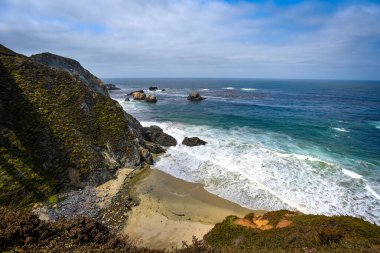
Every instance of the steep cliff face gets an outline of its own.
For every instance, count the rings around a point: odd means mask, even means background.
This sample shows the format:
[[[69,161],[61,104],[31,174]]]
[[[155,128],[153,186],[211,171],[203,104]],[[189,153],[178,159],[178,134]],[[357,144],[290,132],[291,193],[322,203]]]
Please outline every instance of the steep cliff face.
[[[65,189],[99,184],[111,178],[117,169],[124,166],[135,166],[140,164],[141,160],[142,128],[138,121],[130,115],[126,114],[117,102],[99,92],[100,88],[83,81],[83,76],[73,75],[63,70],[42,65],[24,56],[13,54],[11,50],[2,49],[0,53],[0,205],[22,206],[32,202],[42,200]]]
[[[49,53],[42,53],[40,54],[33,55],[29,58],[36,62],[47,66],[64,70],[69,73],[73,76],[78,78],[90,88],[90,89],[103,95],[109,96],[106,86],[100,79],[93,75],[87,70],[81,66],[81,65],[78,61],[68,58],[53,54]]]

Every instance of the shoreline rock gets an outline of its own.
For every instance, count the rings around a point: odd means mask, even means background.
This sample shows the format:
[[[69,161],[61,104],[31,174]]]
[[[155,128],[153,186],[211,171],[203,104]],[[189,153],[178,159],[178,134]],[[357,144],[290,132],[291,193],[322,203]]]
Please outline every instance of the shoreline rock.
[[[182,144],[186,145],[187,146],[193,147],[194,146],[206,145],[208,143],[204,141],[197,137],[185,137],[183,141],[182,140]]]
[[[150,91],[154,91],[158,90],[158,87],[156,86],[151,86],[148,88]]]
[[[163,132],[163,130],[159,127],[155,125],[152,126],[143,128],[143,136],[145,140],[151,142],[164,146],[176,146],[177,144],[177,142],[175,138]]]

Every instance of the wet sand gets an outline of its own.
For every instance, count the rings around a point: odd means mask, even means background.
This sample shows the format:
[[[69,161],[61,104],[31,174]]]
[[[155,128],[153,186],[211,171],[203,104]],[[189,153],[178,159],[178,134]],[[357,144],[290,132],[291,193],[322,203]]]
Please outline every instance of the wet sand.
[[[151,248],[168,248],[181,246],[183,241],[191,242],[193,235],[200,239],[217,223],[222,221],[227,215],[236,215],[241,217],[253,211],[234,203],[219,197],[206,191],[201,184],[194,183],[190,183],[174,177],[156,169],[152,169],[147,177],[141,180],[135,187],[135,192],[138,196],[140,200],[140,204],[134,207],[126,225],[123,229],[123,234],[126,234],[139,245]],[[264,213],[264,211],[254,211],[257,213]]]

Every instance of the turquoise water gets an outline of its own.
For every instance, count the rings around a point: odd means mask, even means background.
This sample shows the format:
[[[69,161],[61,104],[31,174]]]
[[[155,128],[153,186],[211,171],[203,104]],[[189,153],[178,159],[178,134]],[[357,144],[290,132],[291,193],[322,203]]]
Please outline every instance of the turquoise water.
[[[111,92],[111,96],[120,102],[124,109],[141,121],[143,125],[158,124],[177,139],[181,143],[184,136],[197,136],[209,142],[206,146],[191,148],[180,145],[172,148],[154,164],[157,168],[182,179],[201,183],[211,192],[250,208],[275,210],[280,208],[297,209],[306,213],[337,214],[345,214],[357,216],[380,224],[380,82],[356,81],[276,80],[248,79],[113,79],[104,81],[118,85],[123,90]],[[136,89],[147,89],[151,84],[166,89],[154,92],[158,99],[158,104],[148,104],[136,101],[124,102],[124,96],[128,91]],[[196,90],[208,99],[197,103],[191,103],[186,100],[187,94],[192,90]]]

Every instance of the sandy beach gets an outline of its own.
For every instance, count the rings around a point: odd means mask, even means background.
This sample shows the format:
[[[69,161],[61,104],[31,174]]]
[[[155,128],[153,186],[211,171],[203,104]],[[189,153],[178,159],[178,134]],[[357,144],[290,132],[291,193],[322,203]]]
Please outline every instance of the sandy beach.
[[[136,185],[135,192],[138,196],[140,200],[140,204],[133,208],[127,224],[122,231],[126,234],[139,245],[151,248],[169,248],[183,245],[182,241],[191,242],[193,235],[200,239],[217,223],[222,221],[227,215],[236,215],[241,217],[252,211],[208,192],[200,184],[190,183],[174,177],[156,169],[152,169],[149,174]],[[263,213],[263,211],[255,211],[255,213]]]

